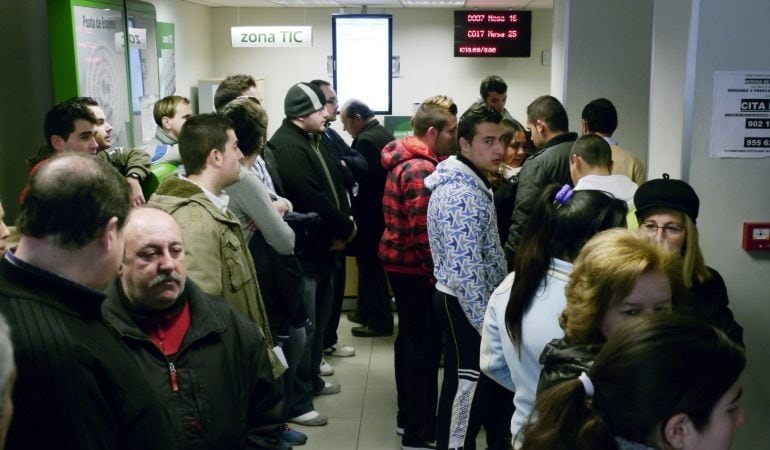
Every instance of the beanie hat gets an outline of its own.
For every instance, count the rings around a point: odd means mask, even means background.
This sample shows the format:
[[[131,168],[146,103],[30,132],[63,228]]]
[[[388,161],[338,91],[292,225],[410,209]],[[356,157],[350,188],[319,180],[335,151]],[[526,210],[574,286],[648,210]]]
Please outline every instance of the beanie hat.
[[[284,100],[284,112],[287,118],[297,118],[306,116],[324,107],[326,100],[324,93],[320,88],[312,84],[303,82],[293,85],[288,91]]]
[[[642,184],[637,190],[634,196],[634,203],[636,207],[636,216],[640,221],[644,212],[651,209],[662,208],[674,210],[688,215],[695,224],[699,210],[699,198],[691,186],[682,180],[670,179],[669,175],[664,173],[663,178],[652,180]]]

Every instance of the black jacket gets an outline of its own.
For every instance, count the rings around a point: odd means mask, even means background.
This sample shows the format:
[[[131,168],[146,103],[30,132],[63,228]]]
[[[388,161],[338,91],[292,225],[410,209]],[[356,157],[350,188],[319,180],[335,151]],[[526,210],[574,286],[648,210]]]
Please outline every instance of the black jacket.
[[[712,276],[705,283],[694,285],[691,290],[693,315],[703,319],[709,323],[722,331],[736,343],[743,347],[743,329],[735,320],[728,306],[729,302],[726,287],[724,281],[719,273],[711,267],[707,267]]]
[[[511,220],[510,233],[504,248],[510,264],[526,228],[527,222],[538,199],[545,187],[554,183],[561,185],[566,184],[572,185],[569,167],[569,158],[572,146],[577,138],[577,133],[568,132],[557,136],[546,142],[541,150],[527,158],[519,175],[519,182],[515,200],[515,205]]]
[[[18,376],[13,392],[15,409],[5,449],[45,449],[50,448],[80,450],[131,449],[168,449],[172,443],[170,426],[135,361],[103,322],[100,310],[105,295],[22,262],[11,262],[7,255],[0,259],[0,309],[10,325]]]
[[[375,119],[367,123],[352,143],[352,147],[364,156],[367,164],[367,175],[360,181],[358,195],[353,198],[353,210],[359,230],[353,244],[353,253],[360,252],[376,256],[385,225],[382,206],[385,182],[387,174],[381,163],[381,154],[383,147],[395,140],[393,134],[381,125],[378,120]]]
[[[537,391],[538,395],[542,392],[562,382],[577,378],[581,373],[590,369],[596,356],[603,346],[599,344],[585,344],[573,345],[566,339],[553,339],[545,348],[538,361],[543,367],[539,380]]]
[[[189,301],[191,324],[178,352],[171,358],[164,356],[147,335],[135,322],[126,307],[127,300],[123,294],[118,279],[109,289],[102,309],[105,320],[128,348],[150,384],[150,392],[161,402],[163,411],[172,419],[176,449],[282,449],[280,437],[283,429],[282,411],[282,397],[280,384],[273,379],[271,365],[263,338],[257,327],[224,301],[205,293],[188,277],[183,295]],[[172,391],[171,372],[172,364],[176,374],[178,392]]]
[[[311,272],[330,270],[334,265],[334,257],[329,250],[333,239],[347,239],[353,231],[353,221],[349,218],[351,214],[350,207],[337,167],[339,163],[334,156],[321,150],[319,145],[320,137],[306,132],[293,123],[290,119],[286,119],[270,140],[279,176],[283,184],[285,196],[292,202],[295,211],[303,213],[316,212],[321,216],[321,222],[316,239],[308,244],[299,257],[305,270]],[[331,185],[318,155],[322,157],[331,178]]]

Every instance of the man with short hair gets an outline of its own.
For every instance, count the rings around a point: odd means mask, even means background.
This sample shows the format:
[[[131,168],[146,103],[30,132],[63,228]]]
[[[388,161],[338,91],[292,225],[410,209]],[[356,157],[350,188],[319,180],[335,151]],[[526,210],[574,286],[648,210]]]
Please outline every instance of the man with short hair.
[[[513,120],[512,117],[505,107],[507,100],[507,85],[501,77],[494,75],[490,75],[481,82],[480,89],[480,93],[482,102],[502,115],[504,119]]]
[[[634,209],[633,198],[638,186],[625,175],[612,174],[613,168],[612,152],[608,143],[601,137],[595,134],[586,134],[577,139],[572,148],[570,158],[570,168],[571,178],[574,185],[574,190],[600,190],[626,202],[630,212]]]
[[[569,131],[567,114],[562,104],[554,97],[547,95],[536,98],[527,108],[527,126],[531,133],[531,138],[538,151],[527,158],[519,175],[519,183],[511,222],[510,233],[504,249],[508,260],[508,269],[512,270],[514,256],[532,210],[537,199],[545,186],[555,183],[562,185],[571,183],[569,167],[569,158],[572,145],[577,138],[577,134]]]
[[[216,111],[220,111],[227,103],[240,96],[254,97],[260,104],[264,101],[257,88],[256,81],[252,76],[244,74],[235,74],[227,76],[218,86],[214,98],[214,103]]]
[[[31,176],[27,198],[22,205],[18,223],[21,239],[15,251],[8,251],[0,263],[0,308],[14,332],[12,336],[19,375],[13,398],[17,406],[7,443],[7,449],[104,449],[171,448],[171,430],[135,361],[102,321],[100,308],[105,296],[103,292],[114,278],[120,264],[124,241],[123,226],[129,211],[129,188],[122,176],[104,160],[77,153],[70,153],[50,158]]]
[[[140,366],[152,392],[173,424],[176,449],[206,448],[213,449],[236,447],[242,448],[283,449],[280,438],[283,427],[281,416],[281,392],[278,384],[273,382],[272,368],[263,337],[249,320],[219,298],[207,294],[186,276],[185,245],[180,227],[169,214],[159,209],[144,207],[132,211],[125,227],[125,248],[118,276],[111,285],[102,309],[105,320],[129,350]]]
[[[153,164],[168,162],[178,164],[182,161],[178,148],[178,137],[185,122],[192,116],[192,112],[189,99],[181,96],[173,95],[158,100],[153,107],[153,116],[157,126],[154,136],[148,141],[147,150],[151,157]]]
[[[384,230],[384,220],[382,208],[377,206],[382,205],[386,173],[380,161],[383,147],[395,139],[392,133],[383,127],[366,104],[358,100],[349,100],[340,113],[344,129],[354,138],[352,147],[366,158],[367,174],[359,185],[358,195],[353,198],[353,210],[359,230],[355,239],[351,244],[351,252],[356,258],[358,269],[358,297],[355,313],[347,315],[363,325],[351,329],[352,335],[360,337],[389,336],[393,334],[393,317],[388,292],[386,276],[378,255],[379,241]]]
[[[268,347],[274,346],[253,263],[238,220],[228,208],[229,197],[223,189],[238,181],[242,154],[238,147],[236,137],[231,124],[223,117],[217,114],[202,114],[189,119],[180,133],[180,150],[187,176],[171,175],[163,181],[151,198],[151,202],[172,215],[181,226],[186,245],[185,249],[189,276],[205,293],[222,298],[260,327]],[[274,359],[273,364],[276,379],[284,371],[280,362]]]
[[[612,152],[613,166],[613,173],[626,176],[639,186],[646,181],[645,167],[638,157],[626,149],[619,147],[617,141],[612,136],[618,125],[617,111],[612,102],[604,98],[600,98],[587,103],[582,112],[582,128],[583,134],[594,133],[605,139],[610,146]]]
[[[71,151],[91,154],[95,154],[111,163],[127,180],[131,188],[131,205],[136,206],[145,203],[142,187],[143,182],[149,173],[149,158],[142,150],[123,148],[111,148],[111,125],[107,122],[105,113],[94,99],[89,97],[75,97],[55,105],[47,113],[44,120],[44,131],[46,142],[33,157],[27,159],[31,174],[37,170],[37,166],[58,152],[66,152]],[[27,191],[25,187],[20,196],[23,203]]]
[[[337,120],[339,104],[337,98],[336,93],[329,82],[316,79],[309,83],[319,87],[326,98],[325,108],[328,113],[325,129],[321,137],[322,149],[332,154],[338,161],[336,173],[340,176],[337,182],[341,182],[347,192],[346,199],[347,209],[350,209],[357,226],[358,220],[351,208],[353,200],[359,195],[361,186],[367,174],[367,162],[359,152],[351,148],[335,130],[331,127],[331,123]],[[334,289],[333,300],[329,320],[325,327],[326,330],[323,341],[324,356],[349,357],[355,355],[355,348],[339,342],[337,331],[341,314],[345,291],[347,246],[336,253],[336,265],[334,275]],[[333,368],[322,359],[321,368],[321,374],[333,374]]]
[[[43,126],[45,142],[38,150],[37,154],[25,160],[32,169],[41,162],[49,158],[57,152],[74,151],[83,153],[96,154],[98,150],[98,145],[95,134],[96,118],[92,111],[88,107],[77,100],[79,98],[73,98],[54,105],[45,115]]]
[[[351,217],[345,191],[337,172],[338,160],[329,152],[323,150],[321,140],[329,114],[325,107],[326,98],[322,90],[311,83],[297,83],[288,90],[284,100],[285,119],[270,140],[286,196],[292,203],[296,212],[304,213],[315,212],[322,218],[315,240],[307,243],[298,256],[303,268],[305,289],[303,298],[311,320],[316,326],[308,332],[309,347],[298,368],[297,399],[308,398],[307,392],[323,395],[341,392],[339,384],[326,382],[319,377],[323,350],[323,339],[331,311],[334,290],[333,281],[335,262],[335,252],[341,251],[353,239],[357,228]],[[325,425],[328,419],[306,403],[295,406],[290,422],[306,425]]]
[[[451,154],[457,131],[457,106],[451,98],[439,94],[423,101],[412,118],[413,135],[389,143],[382,151],[381,162],[387,173],[383,202],[385,229],[380,241],[378,254],[391,282],[399,315],[399,332],[395,342],[394,361],[397,392],[397,428],[403,430],[402,449],[429,448],[429,443],[435,440],[435,414],[438,395],[438,370],[440,355],[441,332],[432,306],[434,288],[433,265],[427,230],[427,213],[430,191],[424,186],[425,178],[433,172],[440,158]]]
[[[438,164],[436,171],[425,179],[425,185],[431,192],[427,215],[428,231],[436,281],[434,305],[446,342],[444,353],[445,368],[437,415],[436,445],[438,449],[473,448],[479,429],[484,425],[489,449],[510,446],[510,414],[503,413],[511,406],[511,398],[506,402],[494,397],[495,382],[480,372],[479,364],[482,326],[489,297],[506,275],[505,260],[498,235],[492,188],[487,175],[497,172],[504,156],[502,114],[484,104],[475,102],[461,117],[458,126],[460,153]]]
[[[106,114],[95,99],[88,97],[78,97],[74,99],[84,104],[92,111],[96,119],[95,128],[95,137],[98,147],[97,155],[109,161],[119,172],[125,176],[131,188],[131,206],[146,204],[142,188],[143,183],[150,172],[150,159],[143,150],[134,148],[112,146],[111,135],[112,127],[107,121]]]

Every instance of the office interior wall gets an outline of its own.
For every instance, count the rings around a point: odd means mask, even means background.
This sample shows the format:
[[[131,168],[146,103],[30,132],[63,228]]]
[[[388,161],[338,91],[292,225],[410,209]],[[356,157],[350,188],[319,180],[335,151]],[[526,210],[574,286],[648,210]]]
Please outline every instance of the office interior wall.
[[[211,36],[215,34],[211,28],[211,20],[212,8],[178,0],[145,0],[155,5],[157,21],[175,23],[175,56],[176,78],[176,94],[189,98],[193,103],[194,108],[197,104],[197,88],[198,80],[210,76],[213,64]]]
[[[558,33],[562,36],[560,43],[554,38],[554,49],[561,48],[562,55],[555,53],[554,57],[564,61],[563,84],[560,89],[554,76],[553,93],[560,95],[568,114],[571,130],[580,133],[582,108],[590,101],[603,96],[611,100],[618,110],[619,125],[613,136],[621,146],[633,152],[644,161],[647,157],[649,121],[650,63],[652,26],[652,0],[624,0],[618,1],[596,0],[555,0],[554,5],[554,16],[562,18],[554,24],[554,34]]]
[[[691,0],[685,0],[673,2],[665,0],[655,0],[654,5],[653,47],[652,56],[650,92],[650,126],[648,163],[648,174],[650,178],[659,178],[666,172],[675,178],[682,178],[682,148],[683,142],[685,79],[691,9]]]
[[[508,85],[508,109],[515,118],[524,121],[526,105],[538,96],[549,91],[550,67],[542,65],[540,53],[551,48],[551,10],[534,10],[533,19],[532,53],[530,58],[453,58],[453,13],[451,9],[369,9],[369,13],[393,14],[393,54],[401,59],[401,78],[393,79],[393,115],[412,115],[413,105],[434,94],[447,94],[454,98],[461,112],[479,97],[478,89],[481,79],[490,74],[496,74],[504,78]],[[317,78],[331,80],[327,70],[327,56],[332,55],[331,14],[340,12],[357,13],[357,9],[299,8],[212,8],[211,40],[213,48],[212,72],[207,76],[219,76],[237,72],[245,72],[265,79],[266,108],[270,118],[269,133],[277,129],[283,117],[283,98],[292,84]],[[230,27],[251,25],[309,25],[313,27],[313,48],[231,48]],[[339,121],[333,125],[340,133],[343,128]],[[348,140],[346,133],[341,133]]]
[[[746,407],[748,420],[744,427],[736,431],[736,449],[753,449],[765,447],[770,440],[770,385],[767,381],[767,369],[770,365],[767,325],[770,321],[770,295],[765,284],[770,273],[770,254],[750,254],[741,249],[742,223],[748,221],[770,222],[770,159],[715,159],[708,156],[712,129],[713,93],[713,76],[715,71],[730,70],[770,71],[770,47],[770,30],[767,26],[767,19],[770,15],[770,4],[765,0],[735,0],[727,10],[723,1],[715,0],[693,0],[699,4],[697,53],[695,67],[692,125],[692,146],[690,150],[689,180],[701,199],[698,223],[706,263],[717,269],[726,281],[732,309],[739,323],[743,324],[748,355],[748,367],[744,375],[744,393],[742,401]],[[719,370],[719,361],[714,361],[714,370]]]

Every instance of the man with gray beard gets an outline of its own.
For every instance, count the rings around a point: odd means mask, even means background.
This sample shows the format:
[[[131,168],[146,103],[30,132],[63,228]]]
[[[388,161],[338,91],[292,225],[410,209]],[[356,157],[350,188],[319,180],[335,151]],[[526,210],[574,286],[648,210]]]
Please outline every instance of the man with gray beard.
[[[118,277],[112,284],[102,308],[104,319],[123,342],[139,365],[154,394],[171,420],[176,449],[242,448],[247,449],[285,449],[281,439],[284,423],[282,419],[282,395],[279,384],[274,382],[268,351],[262,335],[254,324],[221,299],[204,293],[192,280],[186,277],[185,250],[181,229],[172,216],[160,209],[142,207],[132,211],[125,227],[126,245]]]

